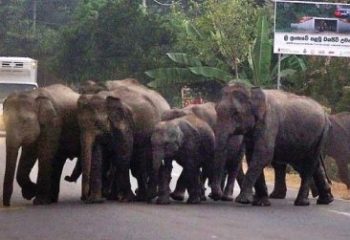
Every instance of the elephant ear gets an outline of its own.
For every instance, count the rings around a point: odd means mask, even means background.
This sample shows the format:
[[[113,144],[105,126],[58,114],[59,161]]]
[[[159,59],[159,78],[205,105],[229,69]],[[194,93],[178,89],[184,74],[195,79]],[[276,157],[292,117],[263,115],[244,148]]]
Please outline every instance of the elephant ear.
[[[43,96],[40,96],[36,98],[36,101],[38,109],[38,119],[40,124],[43,125],[54,125],[58,124],[58,115],[57,110],[51,100],[47,97]]]
[[[266,111],[266,99],[265,95],[263,91],[260,87],[254,87],[252,88],[251,89],[251,96],[252,110],[255,117],[257,121],[260,121],[264,119]]]
[[[134,124],[132,111],[129,106],[126,105],[120,98],[111,96],[107,96],[106,102],[107,112],[110,120],[115,128],[119,128],[121,123],[125,123],[126,122],[132,129],[134,128]]]

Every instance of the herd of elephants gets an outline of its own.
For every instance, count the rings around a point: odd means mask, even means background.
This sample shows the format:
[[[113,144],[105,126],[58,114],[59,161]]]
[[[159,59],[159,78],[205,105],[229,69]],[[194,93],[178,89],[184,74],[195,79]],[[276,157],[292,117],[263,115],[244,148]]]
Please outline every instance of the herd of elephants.
[[[18,155],[21,148],[16,178],[25,199],[34,199],[33,204],[50,204],[58,201],[60,182],[63,166],[67,159],[79,158],[71,175],[65,177],[65,181],[74,182],[82,175],[81,200],[86,203],[102,202],[106,199],[121,201],[155,201],[159,204],[169,204],[170,198],[183,202],[186,189],[189,197],[186,202],[194,204],[205,200],[205,184],[207,180],[212,192],[208,196],[215,200],[232,201],[234,183],[236,178],[241,190],[235,201],[241,203],[262,206],[270,206],[269,198],[285,198],[287,189],[285,179],[287,163],[299,173],[301,180],[300,188],[294,203],[297,207],[309,205],[308,195],[310,188],[318,204],[328,204],[334,201],[324,163],[324,155],[330,155],[336,160],[340,179],[350,188],[347,164],[350,151],[350,113],[328,115],[322,106],[310,98],[278,90],[266,90],[237,83],[224,86],[219,101],[187,106],[183,108],[171,108],[165,99],[157,92],[143,85],[133,78],[99,83],[88,81],[77,92],[66,86],[57,84],[29,91],[14,93],[7,97],[4,103],[4,120],[6,132],[6,166],[3,190],[3,206],[10,206]],[[270,163],[275,171],[275,185],[272,193],[268,195],[263,170]],[[169,188],[173,159],[183,167],[174,191]],[[33,183],[30,178],[30,172],[38,159],[37,183]],[[132,191],[130,181],[130,172],[137,180],[137,189]],[[242,169],[243,155],[248,163],[245,174]]]

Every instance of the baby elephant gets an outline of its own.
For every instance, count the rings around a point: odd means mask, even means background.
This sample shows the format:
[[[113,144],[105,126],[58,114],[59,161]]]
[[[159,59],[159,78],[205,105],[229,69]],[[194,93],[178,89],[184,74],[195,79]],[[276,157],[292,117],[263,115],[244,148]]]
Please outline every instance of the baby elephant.
[[[183,116],[171,120],[163,121],[157,124],[151,138],[152,142],[153,156],[153,173],[158,185],[158,194],[157,203],[162,204],[170,203],[170,192],[169,183],[171,178],[172,160],[175,159],[183,168],[183,180],[187,187],[189,195],[188,203],[199,203],[201,200],[201,182],[200,177],[202,167],[204,172],[207,172],[208,164],[214,156],[214,143],[215,139],[213,131],[209,124],[198,117],[194,113],[190,113]]]

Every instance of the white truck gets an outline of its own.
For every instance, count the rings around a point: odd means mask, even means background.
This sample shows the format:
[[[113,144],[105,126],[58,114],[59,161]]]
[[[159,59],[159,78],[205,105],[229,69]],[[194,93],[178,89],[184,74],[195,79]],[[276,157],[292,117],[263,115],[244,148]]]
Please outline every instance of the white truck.
[[[38,61],[34,59],[26,57],[0,57],[0,137],[5,135],[4,129],[3,118],[3,103],[7,96],[12,93],[34,89],[38,87],[37,80],[37,73]]]

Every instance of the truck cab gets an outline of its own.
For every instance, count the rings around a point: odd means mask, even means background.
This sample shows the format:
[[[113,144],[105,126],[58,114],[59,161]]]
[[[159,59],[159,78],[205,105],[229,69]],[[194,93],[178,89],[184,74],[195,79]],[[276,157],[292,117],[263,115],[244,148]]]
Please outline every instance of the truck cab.
[[[38,62],[34,59],[26,57],[0,57],[0,137],[5,135],[3,119],[3,103],[7,96],[14,92],[18,92],[30,90],[34,89],[38,87],[37,80],[37,68]]]

